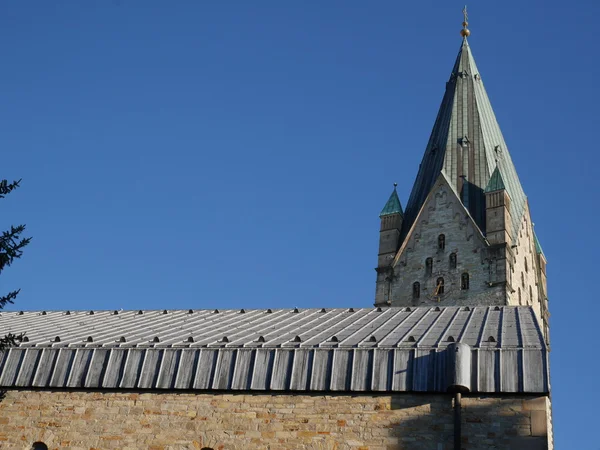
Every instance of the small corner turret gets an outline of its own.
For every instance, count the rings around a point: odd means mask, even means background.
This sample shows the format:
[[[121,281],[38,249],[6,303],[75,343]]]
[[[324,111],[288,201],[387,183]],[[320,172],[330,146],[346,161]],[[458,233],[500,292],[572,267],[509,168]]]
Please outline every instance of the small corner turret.
[[[510,196],[506,190],[502,176],[498,167],[496,167],[484,191],[486,208],[486,224],[485,228],[487,241],[492,245],[510,243],[512,219],[510,212]]]
[[[400,232],[403,220],[403,213],[400,201],[396,190],[397,184],[394,182],[394,189],[379,216],[381,221],[380,228],[380,234],[378,260],[378,267],[384,267],[389,266],[399,248]]]
[[[510,197],[506,189],[500,169],[496,166],[484,190],[485,200],[485,235],[490,247],[484,251],[487,261],[496,269],[490,272],[489,286],[498,285],[505,286],[509,291],[513,291],[510,278],[512,272],[511,263],[514,259],[511,243],[512,225]],[[509,293],[503,295],[508,298]]]
[[[398,183],[394,183],[394,189],[380,214],[380,233],[377,271],[376,294],[375,306],[386,306],[391,304],[391,282],[393,278],[393,271],[392,264],[395,256],[400,246],[400,235],[404,217],[402,207],[396,189]]]

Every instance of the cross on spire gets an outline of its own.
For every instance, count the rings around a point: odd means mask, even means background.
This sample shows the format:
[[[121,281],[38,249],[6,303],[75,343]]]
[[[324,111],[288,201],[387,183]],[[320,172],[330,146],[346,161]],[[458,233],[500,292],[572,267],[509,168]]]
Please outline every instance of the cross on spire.
[[[461,31],[461,37],[462,35],[464,39],[465,38],[470,35],[470,30],[466,27],[468,27],[468,19],[467,6],[465,5],[462,11],[463,15],[463,24],[462,22],[463,27]]]

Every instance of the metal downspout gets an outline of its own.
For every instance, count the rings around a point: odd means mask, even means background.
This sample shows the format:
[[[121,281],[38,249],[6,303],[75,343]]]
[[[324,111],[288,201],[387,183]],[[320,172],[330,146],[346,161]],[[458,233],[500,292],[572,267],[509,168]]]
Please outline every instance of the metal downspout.
[[[462,393],[468,393],[471,389],[471,349],[466,343],[453,343],[449,344],[446,350],[447,362],[447,368],[446,391],[454,395],[454,450],[461,450],[461,427],[462,423],[461,418],[461,405]]]
[[[454,450],[461,450],[461,393],[457,391],[454,395]]]

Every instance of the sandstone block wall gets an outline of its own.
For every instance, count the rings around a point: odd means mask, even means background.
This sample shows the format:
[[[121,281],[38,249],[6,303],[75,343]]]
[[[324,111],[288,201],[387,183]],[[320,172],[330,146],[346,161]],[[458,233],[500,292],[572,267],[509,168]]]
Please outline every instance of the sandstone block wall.
[[[44,442],[51,449],[89,450],[93,449],[154,450],[181,449],[258,449],[281,450],[287,449],[362,450],[449,450],[453,448],[453,419],[452,400],[449,395],[421,395],[408,393],[389,395],[280,395],[257,394],[80,392],[15,390],[7,392],[0,404],[0,449],[29,449],[35,441]],[[547,397],[511,396],[498,397],[463,397],[463,448],[467,450],[510,449],[549,449],[547,427],[549,412]]]

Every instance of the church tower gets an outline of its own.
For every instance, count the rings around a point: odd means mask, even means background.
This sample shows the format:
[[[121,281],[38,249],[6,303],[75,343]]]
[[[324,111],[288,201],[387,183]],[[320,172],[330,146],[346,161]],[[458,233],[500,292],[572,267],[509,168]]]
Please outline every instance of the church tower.
[[[375,302],[376,306],[462,305],[467,306],[514,305],[530,305],[539,317],[548,339],[548,312],[546,290],[546,260],[533,229],[529,205],[483,84],[483,78],[477,67],[467,38],[469,34],[465,12],[460,49],[446,86],[445,92],[408,201],[403,212],[395,190],[382,213]],[[386,214],[390,202],[397,206],[393,213]]]

